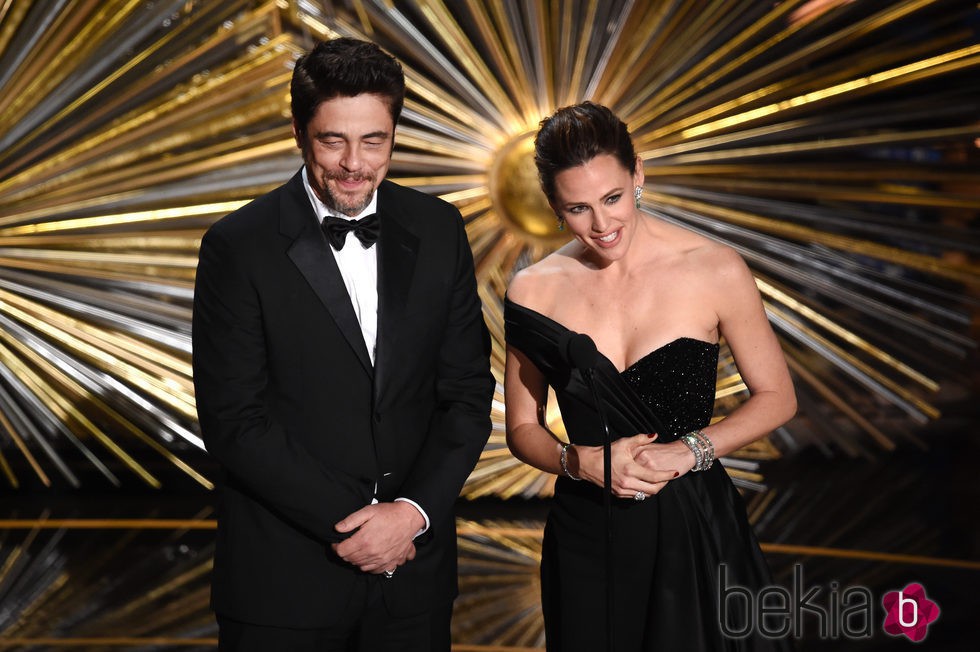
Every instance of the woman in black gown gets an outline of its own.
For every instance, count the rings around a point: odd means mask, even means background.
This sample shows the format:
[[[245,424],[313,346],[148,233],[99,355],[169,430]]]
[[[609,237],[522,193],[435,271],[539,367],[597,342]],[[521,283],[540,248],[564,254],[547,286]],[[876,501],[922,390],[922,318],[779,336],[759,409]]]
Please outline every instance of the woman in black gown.
[[[575,237],[569,244],[514,276],[505,304],[507,359],[505,386],[508,444],[518,459],[559,476],[544,535],[542,594],[548,650],[597,652],[606,649],[606,515],[603,505],[602,428],[589,386],[567,359],[568,333],[588,333],[600,351],[594,377],[612,436],[613,613],[611,626],[615,652],[786,649],[786,642],[759,635],[756,604],[725,589],[745,586],[753,595],[772,582],[740,497],[721,465],[710,462],[759,438],[788,420],[796,410],[795,396],[782,352],[770,327],[751,273],[734,250],[639,211],[644,174],[625,125],[606,107],[585,103],[561,109],[543,122],[536,139],[536,162],[543,189],[558,218]],[[725,337],[751,397],[724,419],[711,424],[720,337]],[[571,445],[565,445],[543,425],[548,384],[554,388]]]

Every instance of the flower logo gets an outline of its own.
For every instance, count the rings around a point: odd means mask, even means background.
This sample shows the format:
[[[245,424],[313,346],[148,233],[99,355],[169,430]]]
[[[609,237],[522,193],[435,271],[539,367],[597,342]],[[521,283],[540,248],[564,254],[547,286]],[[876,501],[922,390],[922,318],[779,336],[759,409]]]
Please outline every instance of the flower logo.
[[[906,635],[913,642],[922,641],[926,636],[929,625],[939,617],[940,611],[938,604],[927,597],[923,585],[916,583],[911,583],[902,590],[889,592],[883,596],[882,602],[887,614],[883,627],[885,632],[892,636]]]

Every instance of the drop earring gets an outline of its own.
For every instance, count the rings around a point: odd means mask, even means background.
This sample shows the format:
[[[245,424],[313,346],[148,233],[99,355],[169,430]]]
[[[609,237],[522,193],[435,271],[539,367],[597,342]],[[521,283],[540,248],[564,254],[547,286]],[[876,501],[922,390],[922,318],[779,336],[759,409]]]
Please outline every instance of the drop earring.
[[[635,203],[636,208],[640,208],[640,202],[643,191],[642,186],[636,186],[634,191],[634,195]]]
[[[556,216],[557,218],[557,228],[559,231],[563,231],[565,222],[563,218],[560,216]]]

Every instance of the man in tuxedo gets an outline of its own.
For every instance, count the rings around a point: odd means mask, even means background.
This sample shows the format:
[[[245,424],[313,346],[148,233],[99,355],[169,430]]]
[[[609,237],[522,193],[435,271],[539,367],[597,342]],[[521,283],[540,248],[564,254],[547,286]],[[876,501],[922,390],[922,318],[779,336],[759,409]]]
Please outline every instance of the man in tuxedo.
[[[404,96],[404,76],[397,61],[374,44],[346,38],[320,43],[296,62],[291,83],[292,128],[305,165],[290,181],[213,224],[201,242],[193,316],[194,372],[198,411],[206,447],[223,469],[211,601],[219,622],[219,647],[223,650],[388,650],[428,652],[450,649],[449,621],[456,590],[456,544],[453,505],[490,432],[489,409],[494,383],[489,368],[489,341],[476,288],[472,258],[459,212],[447,202],[385,180]]]

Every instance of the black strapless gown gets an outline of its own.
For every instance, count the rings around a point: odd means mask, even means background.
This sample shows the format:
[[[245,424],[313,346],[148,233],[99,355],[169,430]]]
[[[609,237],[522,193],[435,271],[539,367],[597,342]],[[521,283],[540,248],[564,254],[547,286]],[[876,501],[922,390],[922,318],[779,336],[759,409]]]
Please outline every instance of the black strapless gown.
[[[770,573],[747,518],[743,501],[724,469],[717,463],[706,472],[690,473],[669,483],[659,494],[642,501],[613,499],[615,615],[613,625],[616,652],[655,651],[790,650],[788,642],[770,640],[755,634],[738,639],[725,636],[719,620],[719,585],[747,587],[753,594],[771,583]],[[544,533],[541,573],[547,649],[553,652],[600,652],[606,648],[605,515],[601,489],[591,483],[559,477]],[[719,345],[682,337],[652,352],[621,373],[601,354],[594,375],[613,439],[657,431],[656,423],[663,424],[657,441],[669,443],[687,432],[708,425],[713,409]],[[555,390],[568,436],[574,444],[602,445],[602,429],[590,391],[579,372],[569,368],[558,351],[559,338],[569,330],[556,321],[506,299],[505,304],[506,342],[531,359]],[[744,630],[749,617],[747,600],[733,597],[725,601],[728,632]]]

